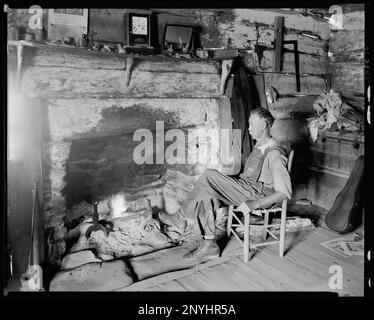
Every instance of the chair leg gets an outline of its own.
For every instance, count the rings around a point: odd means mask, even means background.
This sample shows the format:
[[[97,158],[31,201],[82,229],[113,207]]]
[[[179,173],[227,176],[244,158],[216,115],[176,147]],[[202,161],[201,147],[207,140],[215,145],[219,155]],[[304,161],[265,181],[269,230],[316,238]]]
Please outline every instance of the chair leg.
[[[227,227],[227,237],[230,237],[232,223],[233,215],[233,205],[230,205],[228,210]]]
[[[279,254],[282,259],[284,255],[285,241],[285,234],[286,224],[287,206],[287,200],[284,200],[282,203],[281,223],[280,230],[280,237]]]
[[[262,233],[263,241],[266,241],[268,233],[267,231],[267,227],[269,224],[269,212],[265,212],[264,215],[264,224],[263,222],[264,227]]]
[[[250,216],[251,215],[247,214],[245,215],[244,216],[244,241],[243,252],[244,262],[247,263],[249,259],[249,250],[250,224],[249,225],[250,220]]]

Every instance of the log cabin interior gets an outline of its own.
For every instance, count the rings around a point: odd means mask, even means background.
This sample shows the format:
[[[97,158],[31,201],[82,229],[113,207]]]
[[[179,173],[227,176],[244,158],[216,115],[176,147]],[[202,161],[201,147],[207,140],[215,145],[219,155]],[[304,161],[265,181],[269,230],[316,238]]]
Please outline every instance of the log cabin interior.
[[[226,9],[46,9],[38,7],[23,9],[6,8],[8,21],[7,61],[8,65],[7,186],[5,272],[2,280],[7,294],[16,291],[268,291],[331,292],[339,296],[364,296],[364,200],[362,196],[364,143],[366,119],[365,54],[365,6],[361,4],[342,4],[326,8]],[[263,215],[249,214],[249,233],[247,224],[234,234],[227,231],[229,208],[224,204],[215,211],[215,230],[220,256],[206,261],[185,261],[183,254],[199,245],[202,233],[197,222],[189,233],[181,233],[157,219],[161,211],[173,215],[184,202],[203,172],[210,168],[229,176],[239,175],[255,141],[247,134],[249,113],[255,108],[266,108],[275,119],[270,133],[277,142],[288,144],[294,152],[291,171],[292,197],[287,201],[285,221],[279,212],[270,212],[271,226],[268,236],[264,236]],[[282,229],[285,233],[283,257],[279,256],[279,244],[256,246],[259,241],[269,241],[282,235]],[[243,242],[249,241],[248,262],[244,260]],[[227,138],[215,132],[228,132]],[[231,158],[224,159],[228,149]]]

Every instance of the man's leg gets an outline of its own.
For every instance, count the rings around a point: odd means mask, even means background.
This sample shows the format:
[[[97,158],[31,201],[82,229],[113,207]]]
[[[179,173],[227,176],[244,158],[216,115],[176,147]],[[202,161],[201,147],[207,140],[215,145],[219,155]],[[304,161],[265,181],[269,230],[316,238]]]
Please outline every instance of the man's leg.
[[[203,200],[214,199],[220,200],[226,204],[235,204],[237,205],[241,203],[246,199],[251,196],[250,192],[244,189],[240,183],[235,179],[226,175],[222,174],[218,171],[213,169],[206,169],[201,175],[194,187],[188,195],[181,209],[177,212],[171,215],[164,213],[159,215],[160,220],[166,224],[173,225],[180,230],[183,230],[187,225],[186,221],[191,221],[192,224],[196,219],[198,215],[199,207],[198,209],[199,202]]]
[[[219,247],[216,242],[215,237],[215,216],[214,212],[218,207],[218,201],[215,199],[207,199],[198,201],[197,210],[197,218],[200,225],[202,227],[203,241],[199,248],[188,253],[183,256],[186,260],[202,260],[207,261],[219,257],[220,251]]]
[[[197,210],[197,203],[202,200],[205,201],[209,199],[216,199],[221,201],[227,205],[233,204],[235,205],[239,205],[243,202],[252,199],[256,199],[262,196],[257,191],[252,188],[248,187],[248,185],[241,180],[225,175],[214,169],[207,169],[202,174],[192,190],[189,194],[183,206],[182,214],[185,218],[194,219],[197,217],[198,210]]]
[[[261,196],[256,189],[249,187],[243,180],[233,178],[223,174],[216,170],[212,169],[206,169],[201,175],[194,187],[188,195],[182,208],[177,213],[170,215],[165,213],[159,215],[160,220],[165,223],[174,226],[183,232],[185,227],[187,226],[187,221],[195,222],[199,214],[202,214],[204,208],[200,208],[199,205],[200,201],[207,201],[210,199],[220,200],[227,205],[233,204],[238,205],[245,201],[252,199],[255,199]],[[211,224],[207,228],[213,228]]]
[[[202,230],[202,234],[205,239],[215,239],[215,212],[219,207],[219,202],[215,199],[207,199],[198,201],[197,210],[196,209],[197,214],[197,218],[199,225]]]

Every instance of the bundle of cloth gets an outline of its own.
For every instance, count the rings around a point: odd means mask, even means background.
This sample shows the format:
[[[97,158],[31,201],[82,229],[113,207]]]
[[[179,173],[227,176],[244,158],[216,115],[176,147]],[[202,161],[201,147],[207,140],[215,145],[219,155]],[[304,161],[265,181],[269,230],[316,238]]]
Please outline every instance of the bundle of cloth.
[[[332,90],[328,93],[325,93],[321,95],[314,101],[313,106],[316,116],[308,119],[308,125],[310,132],[311,139],[315,142],[317,139],[319,133],[331,128],[335,123],[338,130],[355,131],[359,131],[363,130],[363,126],[364,124],[362,115],[354,109],[342,101],[340,94]]]

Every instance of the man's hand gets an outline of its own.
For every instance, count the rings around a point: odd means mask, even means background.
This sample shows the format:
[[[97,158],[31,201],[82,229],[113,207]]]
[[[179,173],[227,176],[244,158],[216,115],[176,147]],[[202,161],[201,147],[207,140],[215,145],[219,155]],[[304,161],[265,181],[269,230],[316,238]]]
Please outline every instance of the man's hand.
[[[237,207],[234,211],[241,212],[245,215],[258,208],[258,203],[257,205],[256,201],[246,201],[248,202],[244,202]]]

